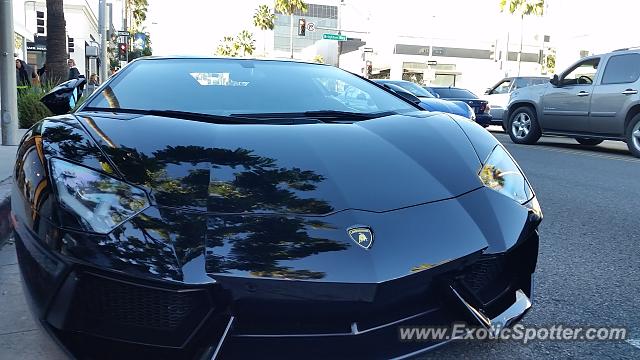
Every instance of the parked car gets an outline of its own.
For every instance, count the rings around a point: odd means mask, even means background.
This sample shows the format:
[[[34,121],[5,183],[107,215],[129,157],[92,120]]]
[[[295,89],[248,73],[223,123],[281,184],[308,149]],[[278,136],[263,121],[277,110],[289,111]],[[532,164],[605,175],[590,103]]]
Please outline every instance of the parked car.
[[[616,140],[626,142],[631,153],[640,158],[640,49],[629,50],[625,49],[601,55],[589,56],[578,61],[560,74],[555,76],[546,84],[517,90],[512,94],[508,107],[505,125],[512,140],[517,143],[533,144],[544,134],[562,135],[575,138],[580,144],[594,146],[605,140]]]
[[[488,101],[480,99],[472,92],[466,89],[454,87],[426,87],[424,88],[432,94],[435,94],[438,98],[446,100],[462,101],[468,104],[473,110],[476,116],[476,122],[484,127],[489,126],[492,122],[492,117],[490,114],[490,109]]]
[[[377,79],[373,81],[392,90],[403,90],[419,98],[420,101],[419,106],[425,110],[430,111],[438,111],[462,116],[470,119],[475,120],[475,114],[473,110],[469,105],[462,101],[449,101],[439,99],[420,86],[412,82],[403,80],[395,80]]]
[[[518,322],[530,309],[539,242],[538,231],[542,216],[535,194],[519,166],[497,140],[478,125],[460,117],[428,112],[371,82],[333,66],[287,61],[224,58],[148,57],[131,61],[69,114],[61,114],[77,102],[77,93],[64,86],[42,101],[60,116],[47,118],[29,129],[18,146],[11,200],[15,245],[26,294],[36,319],[76,359],[376,359],[406,358],[437,347],[454,338],[398,342],[399,326],[450,326],[461,321],[490,332]],[[70,106],[58,106],[65,96]]]
[[[497,84],[485,91],[483,98],[489,102],[490,108],[490,113],[492,116],[492,125],[502,125],[505,110],[509,101],[510,94],[514,91],[525,87],[547,83],[550,79],[547,77],[507,77],[498,82]]]

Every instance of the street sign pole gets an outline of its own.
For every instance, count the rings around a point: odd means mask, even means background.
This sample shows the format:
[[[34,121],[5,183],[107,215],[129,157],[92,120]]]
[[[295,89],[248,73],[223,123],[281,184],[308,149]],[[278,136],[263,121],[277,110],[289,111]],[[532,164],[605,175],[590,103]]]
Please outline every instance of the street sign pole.
[[[107,7],[106,0],[99,0],[99,28],[101,41],[100,44],[100,50],[99,54],[100,58],[100,67],[99,74],[101,83],[102,82],[106,81],[108,77],[108,67],[107,44],[107,23],[106,19],[107,11],[106,12]]]
[[[12,0],[0,0],[0,74],[3,74],[0,78],[0,114],[2,133],[2,145],[18,145],[18,139],[17,132],[18,126],[17,95],[15,65],[15,61],[13,57],[15,43],[14,36],[13,9]]]

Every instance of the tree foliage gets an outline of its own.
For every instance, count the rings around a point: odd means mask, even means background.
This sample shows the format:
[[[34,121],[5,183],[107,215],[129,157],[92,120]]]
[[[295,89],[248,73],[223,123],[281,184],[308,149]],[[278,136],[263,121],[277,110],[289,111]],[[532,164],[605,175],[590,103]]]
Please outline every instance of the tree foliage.
[[[500,8],[501,12],[507,11],[512,14],[515,14],[521,16],[533,15],[538,16],[542,16],[544,12],[545,0],[500,0]]]
[[[275,9],[280,12],[286,15],[292,15],[298,10],[304,13],[308,12],[308,5],[304,1],[300,0],[276,0],[275,5]]]
[[[235,36],[225,36],[217,47],[216,53],[217,55],[234,57],[252,55],[256,48],[255,44],[255,40],[252,33],[246,30],[243,30]]]
[[[146,16],[148,9],[148,0],[127,0],[129,8],[131,9],[132,19],[131,29],[130,29],[132,33],[138,32],[142,23],[146,20]]]
[[[273,30],[275,26],[275,15],[267,5],[261,5],[257,8],[253,18],[253,22],[256,27],[264,31],[269,30]]]

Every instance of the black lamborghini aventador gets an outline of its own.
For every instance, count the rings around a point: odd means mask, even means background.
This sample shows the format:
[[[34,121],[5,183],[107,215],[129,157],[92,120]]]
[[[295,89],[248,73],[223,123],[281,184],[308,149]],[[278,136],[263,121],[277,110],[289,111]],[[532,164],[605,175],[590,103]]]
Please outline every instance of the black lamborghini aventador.
[[[58,115],[35,124],[23,137],[16,160],[11,214],[20,266],[33,312],[47,331],[71,356],[81,359],[216,359],[257,358],[386,359],[411,357],[451,339],[410,342],[399,340],[399,327],[449,325],[457,321],[493,329],[518,321],[530,308],[538,248],[537,228],[542,217],[534,192],[518,165],[496,139],[475,123],[454,115],[421,111],[414,103],[370,81],[331,66],[289,61],[176,57],[139,59],[127,65],[77,107],[83,79],[61,84],[42,100]]]

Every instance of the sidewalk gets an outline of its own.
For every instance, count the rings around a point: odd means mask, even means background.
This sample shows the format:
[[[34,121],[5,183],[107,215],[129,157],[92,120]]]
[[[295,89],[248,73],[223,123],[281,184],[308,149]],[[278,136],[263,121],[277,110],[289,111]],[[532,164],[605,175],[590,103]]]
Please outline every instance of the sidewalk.
[[[62,360],[68,358],[64,354],[40,327],[35,322],[28,308],[23,292],[22,284],[13,241],[10,239],[4,246],[0,245],[0,360]]]
[[[12,181],[11,177],[14,166],[16,153],[19,146],[6,146],[0,145],[0,248],[8,235],[8,217],[10,209],[10,204],[9,199],[12,185]],[[18,129],[18,137],[21,138],[27,130],[23,129]]]

